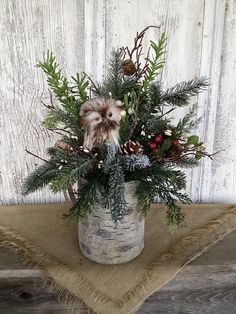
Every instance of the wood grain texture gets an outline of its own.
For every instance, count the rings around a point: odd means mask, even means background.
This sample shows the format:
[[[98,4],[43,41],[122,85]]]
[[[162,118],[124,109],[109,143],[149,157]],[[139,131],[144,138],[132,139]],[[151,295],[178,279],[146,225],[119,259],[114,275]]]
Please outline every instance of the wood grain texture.
[[[155,293],[147,299],[136,314],[204,314],[208,313],[221,314],[225,313],[234,314],[236,310],[236,252],[235,248],[236,236],[236,232],[233,232],[220,242],[181,270],[171,281],[161,288],[159,292]],[[39,269],[27,269],[19,256],[6,249],[0,248],[0,314],[29,314],[33,313],[46,314],[73,314],[72,307],[57,302],[56,297],[51,294],[47,289],[42,287],[42,278]],[[80,314],[91,313],[87,307],[82,302],[79,311]]]
[[[150,29],[144,41],[146,50],[150,39],[158,39],[161,32],[165,31],[168,38],[167,60],[165,68],[161,76],[164,87],[169,87],[181,81],[205,75],[210,77],[211,85],[208,91],[192,101],[199,104],[197,116],[202,118],[202,122],[195,131],[208,145],[208,150],[212,152],[221,149],[225,150],[215,157],[213,162],[206,159],[201,163],[201,167],[186,171],[188,178],[187,190],[194,202],[219,202],[230,203],[236,201],[235,185],[236,165],[235,133],[236,121],[235,111],[236,69],[236,42],[235,38],[236,24],[236,0],[165,0],[151,0],[147,2],[140,0],[102,1],[88,0],[42,0],[30,1],[0,0],[1,7],[0,16],[0,29],[1,33],[0,44],[0,77],[1,81],[0,90],[1,101],[0,110],[0,204],[36,203],[62,201],[62,195],[53,195],[47,190],[37,192],[24,199],[20,194],[20,187],[23,179],[35,166],[38,161],[24,153],[25,147],[45,157],[45,148],[54,143],[55,139],[40,124],[46,112],[40,104],[40,97],[48,98],[45,79],[40,70],[34,67],[37,60],[41,59],[44,51],[49,48],[54,51],[64,71],[68,75],[85,70],[94,76],[95,81],[99,81],[105,76],[105,66],[108,62],[111,50],[121,45],[131,45],[135,32],[151,24],[160,25],[160,29]],[[184,108],[174,115],[179,118],[185,113]]]
[[[0,112],[0,162],[1,166],[0,183],[0,204],[8,204],[61,201],[61,195],[52,195],[48,190],[36,193],[26,198],[21,197],[20,190],[23,178],[34,169],[38,161],[25,153],[24,149],[27,148],[38,155],[45,156],[46,147],[53,144],[56,140],[40,125],[46,111],[40,103],[40,97],[47,101],[48,95],[47,87],[42,71],[35,67],[36,62],[41,59],[47,48],[53,51],[66,74],[69,75],[84,68],[84,41],[83,2],[71,0],[51,0],[35,1],[27,0],[21,1],[9,0],[1,0],[0,23],[0,30],[1,34],[0,41],[0,93],[1,97]]]
[[[224,28],[224,32],[222,49],[221,62],[220,90],[218,100],[216,119],[216,129],[214,143],[214,150],[223,149],[225,150],[215,158],[212,168],[212,180],[211,191],[212,199],[221,202],[234,202],[236,198],[235,189],[236,191],[236,171],[235,152],[236,135],[235,131],[236,125],[236,49],[236,39],[235,35],[236,29],[236,1],[227,0],[226,3],[226,10]]]

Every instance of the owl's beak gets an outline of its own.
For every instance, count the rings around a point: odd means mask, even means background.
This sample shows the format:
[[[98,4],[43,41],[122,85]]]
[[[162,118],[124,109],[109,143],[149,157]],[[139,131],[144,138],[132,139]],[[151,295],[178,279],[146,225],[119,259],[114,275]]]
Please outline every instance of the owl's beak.
[[[111,120],[108,118],[104,118],[103,121],[103,123],[102,123],[105,129],[106,128],[115,128],[119,125],[118,124],[116,121],[112,120]]]
[[[110,124],[110,122],[112,121],[107,118],[105,118],[104,121],[104,126],[108,127]]]

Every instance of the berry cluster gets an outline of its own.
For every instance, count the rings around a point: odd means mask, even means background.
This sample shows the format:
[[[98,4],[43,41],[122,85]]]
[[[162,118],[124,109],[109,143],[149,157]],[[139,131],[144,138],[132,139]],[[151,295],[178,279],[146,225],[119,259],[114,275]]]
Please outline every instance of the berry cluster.
[[[154,153],[158,152],[159,148],[158,150],[158,145],[159,145],[163,142],[164,138],[162,134],[157,134],[159,135],[155,135],[152,140],[148,143],[149,148],[154,152],[156,152]]]

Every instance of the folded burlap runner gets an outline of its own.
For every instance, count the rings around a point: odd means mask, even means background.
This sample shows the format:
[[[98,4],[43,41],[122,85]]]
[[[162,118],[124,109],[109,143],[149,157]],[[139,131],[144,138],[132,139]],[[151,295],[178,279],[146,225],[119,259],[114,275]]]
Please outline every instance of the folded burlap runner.
[[[232,231],[236,229],[236,205],[199,205],[183,206],[186,213],[186,226],[174,233],[170,233],[165,221],[165,208],[161,205],[153,205],[146,219],[145,247],[141,255],[133,261],[122,265],[106,266],[93,263],[82,256],[79,250],[77,236],[77,224],[68,224],[61,218],[63,213],[68,210],[69,204],[52,204],[48,205],[6,206],[0,207],[0,245],[15,248],[23,252],[26,260],[34,264],[38,264],[44,269],[45,277],[49,278],[53,288],[59,295],[60,299],[79,306],[81,300],[97,313],[108,314],[129,313],[135,311],[147,297],[166,283],[188,262],[216,242]]]

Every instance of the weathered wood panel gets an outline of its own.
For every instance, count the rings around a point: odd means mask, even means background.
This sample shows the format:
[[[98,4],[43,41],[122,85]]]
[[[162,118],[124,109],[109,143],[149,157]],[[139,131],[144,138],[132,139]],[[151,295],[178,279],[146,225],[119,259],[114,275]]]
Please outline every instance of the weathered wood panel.
[[[224,151],[217,156],[216,157],[212,167],[212,171],[211,198],[217,202],[236,202],[236,196],[236,134],[235,130],[236,126],[236,35],[236,1],[227,0],[226,3],[226,12],[225,19],[223,40],[221,60],[221,65],[220,88],[217,106],[215,135],[214,140],[214,150],[224,149]]]
[[[0,23],[0,82],[0,93],[1,97],[0,114],[0,204],[39,202],[52,202],[56,200],[60,201],[60,195],[53,196],[48,191],[38,192],[24,199],[20,194],[20,187],[23,179],[35,166],[38,161],[25,153],[26,148],[44,157],[46,147],[53,144],[55,140],[41,125],[42,119],[46,112],[40,102],[41,96],[45,99],[48,95],[44,77],[40,70],[35,67],[35,63],[42,58],[44,52],[48,49],[52,50],[57,57],[59,62],[68,74],[73,74],[75,70],[80,71],[84,68],[84,42],[83,1],[65,0],[44,0],[36,1],[26,0],[22,1],[8,0],[0,0]]]
[[[54,51],[60,63],[68,75],[85,69],[88,73],[94,75],[95,80],[101,80],[105,73],[105,67],[113,47],[132,44],[133,37],[136,32],[151,24],[161,26],[160,30],[150,28],[144,41],[146,48],[150,39],[157,39],[161,31],[165,31],[168,38],[167,62],[162,75],[163,84],[166,88],[180,81],[203,75],[209,76],[212,84],[208,91],[192,101],[199,104],[197,116],[202,116],[202,122],[196,131],[208,145],[208,151],[226,150],[215,157],[213,162],[205,158],[200,167],[187,172],[189,177],[187,191],[195,202],[236,202],[235,188],[236,160],[235,135],[236,119],[235,112],[236,42],[235,38],[236,18],[236,0],[165,0],[152,0],[148,1],[136,0],[107,1],[83,0],[56,0],[30,1],[0,0],[1,7],[0,16],[0,29],[1,33],[0,44],[0,94],[1,98],[0,113],[0,204],[61,201],[62,197],[58,195],[53,196],[48,190],[36,193],[24,199],[19,193],[22,180],[35,166],[38,161],[24,153],[25,146],[44,157],[46,147],[55,141],[49,133],[41,127],[40,122],[46,113],[40,104],[40,96],[47,98],[47,88],[42,72],[33,66],[48,48]],[[186,111],[182,110],[178,113],[179,117]]]

